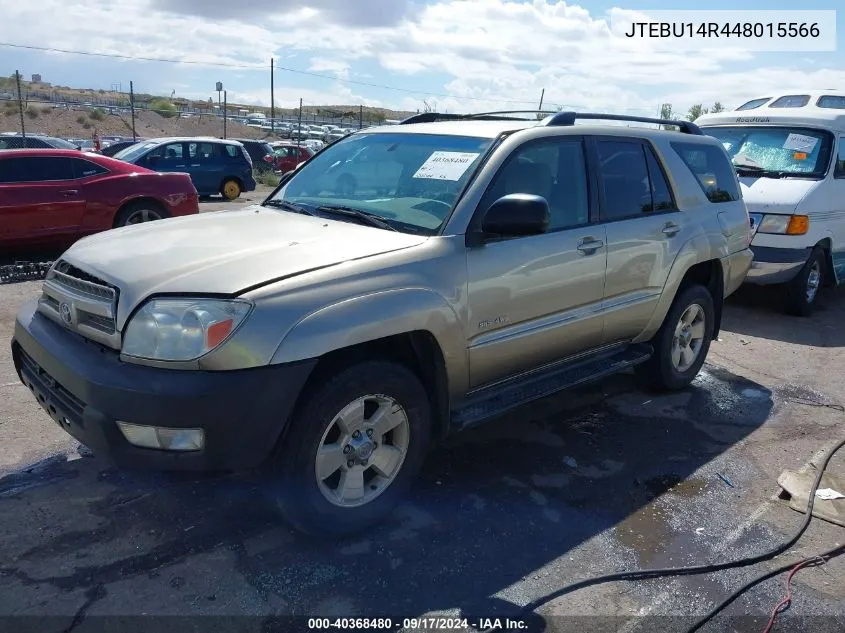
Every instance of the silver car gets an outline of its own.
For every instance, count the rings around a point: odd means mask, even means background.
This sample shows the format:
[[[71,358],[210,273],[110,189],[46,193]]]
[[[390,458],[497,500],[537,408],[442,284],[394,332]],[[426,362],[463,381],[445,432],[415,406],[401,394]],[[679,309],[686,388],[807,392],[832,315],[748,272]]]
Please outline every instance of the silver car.
[[[81,442],[123,464],[172,469],[242,470],[266,465],[279,508],[294,525],[307,532],[333,536],[361,529],[383,518],[409,489],[430,446],[449,435],[554,392],[631,367],[653,388],[681,390],[695,378],[720,327],[723,300],[741,284],[750,266],[749,220],[734,171],[721,144],[687,122],[646,121],[680,126],[681,131],[574,123],[609,116],[555,112],[539,122],[494,115],[438,118],[426,113],[403,124],[361,131],[326,148],[284,178],[279,188],[262,205],[117,229],[80,240],[60,257],[47,275],[41,296],[20,309],[12,343],[14,362],[21,379],[55,422]]]

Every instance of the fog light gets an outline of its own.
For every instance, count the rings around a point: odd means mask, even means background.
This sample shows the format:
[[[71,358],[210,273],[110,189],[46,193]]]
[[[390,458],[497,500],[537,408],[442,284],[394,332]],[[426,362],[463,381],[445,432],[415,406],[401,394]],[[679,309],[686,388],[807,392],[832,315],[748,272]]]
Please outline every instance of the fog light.
[[[147,448],[175,451],[194,451],[201,450],[204,445],[204,431],[200,429],[181,429],[140,425],[126,422],[118,421],[117,424],[127,441],[136,446]]]

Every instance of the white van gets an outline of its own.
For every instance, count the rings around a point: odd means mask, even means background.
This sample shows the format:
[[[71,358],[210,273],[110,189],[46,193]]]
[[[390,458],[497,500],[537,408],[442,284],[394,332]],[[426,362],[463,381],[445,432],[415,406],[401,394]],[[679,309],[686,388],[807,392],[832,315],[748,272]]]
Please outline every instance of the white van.
[[[832,91],[803,91],[782,95],[775,94],[750,100],[733,111],[704,115],[695,121],[705,132],[721,140],[737,170],[752,224],[754,261],[746,279],[749,284],[785,284],[786,310],[793,314],[805,316],[811,313],[822,284],[845,283],[845,89],[838,94]]]

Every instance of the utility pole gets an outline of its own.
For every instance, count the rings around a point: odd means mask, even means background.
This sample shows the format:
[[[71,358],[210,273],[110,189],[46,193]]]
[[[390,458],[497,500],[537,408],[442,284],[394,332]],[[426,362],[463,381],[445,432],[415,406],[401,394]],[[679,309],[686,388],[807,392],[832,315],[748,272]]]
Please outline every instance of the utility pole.
[[[271,58],[271,75],[270,80],[271,102],[271,134],[275,137],[275,117],[274,94],[274,60],[275,59]]]
[[[21,128],[22,137],[23,141],[23,147],[26,148],[26,135],[25,128],[23,104],[21,86],[20,74],[18,70],[16,70],[15,73],[17,89],[17,93]]]
[[[130,81],[130,105],[132,125],[133,141],[137,141],[136,129],[135,122],[135,113],[134,90],[134,86],[133,81]]]
[[[541,92],[541,95],[539,103],[538,111],[542,111],[544,98],[545,89],[543,88]]]
[[[298,118],[297,139],[297,147],[300,147],[302,131],[302,102],[303,104],[302,98],[300,98]]]
[[[363,105],[359,105],[359,130],[363,128]]]
[[[225,140],[227,137],[227,92],[225,89],[223,92],[223,124],[224,122],[223,131],[223,139]]]

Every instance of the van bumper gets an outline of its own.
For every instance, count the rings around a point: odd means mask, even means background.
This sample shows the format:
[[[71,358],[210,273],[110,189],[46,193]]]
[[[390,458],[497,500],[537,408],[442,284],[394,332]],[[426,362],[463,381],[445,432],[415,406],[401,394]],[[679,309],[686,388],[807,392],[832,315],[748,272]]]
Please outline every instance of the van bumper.
[[[751,246],[754,256],[746,281],[753,284],[762,285],[779,284],[791,281],[798,273],[809,258],[812,250],[810,247],[797,249],[756,246]]]
[[[238,471],[260,466],[272,452],[299,394],[317,360],[310,360],[243,370],[224,371],[172,370],[120,362],[118,354],[65,329],[37,312],[34,300],[25,305],[18,314],[12,345],[12,356],[19,378],[56,424],[95,453],[123,466],[171,470]],[[183,451],[140,447],[130,443],[118,426],[118,421],[167,429],[202,429],[204,441],[200,450]]]

